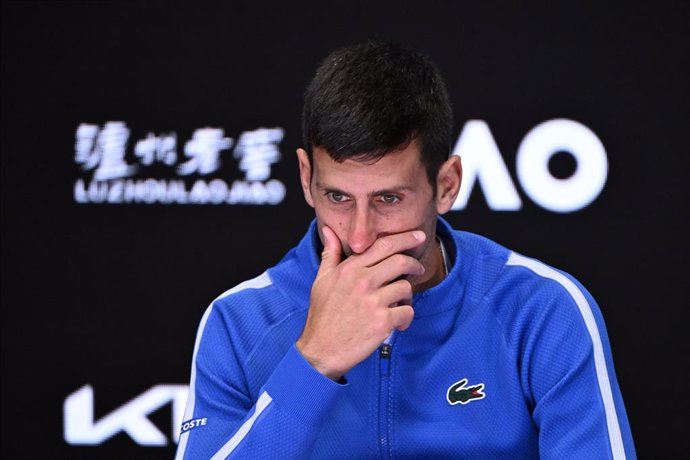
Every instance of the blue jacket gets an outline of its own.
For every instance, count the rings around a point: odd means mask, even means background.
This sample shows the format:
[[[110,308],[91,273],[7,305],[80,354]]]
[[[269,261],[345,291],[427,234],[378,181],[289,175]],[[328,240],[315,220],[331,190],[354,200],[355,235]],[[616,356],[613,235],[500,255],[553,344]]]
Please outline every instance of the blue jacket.
[[[343,459],[377,458],[386,459],[519,459],[523,458],[584,459],[635,459],[635,451],[621,395],[617,384],[604,322],[593,298],[578,282],[565,273],[510,251],[481,236],[454,230],[440,218],[437,232],[449,252],[454,265],[442,283],[413,297],[415,316],[409,330],[394,333],[381,347],[347,374],[345,383],[335,383],[313,369],[294,346],[303,328],[309,305],[310,290],[319,265],[317,234],[314,222],[301,242],[274,267],[217,297],[203,316],[195,344],[188,400],[176,459],[241,458],[272,459],[312,458]]]

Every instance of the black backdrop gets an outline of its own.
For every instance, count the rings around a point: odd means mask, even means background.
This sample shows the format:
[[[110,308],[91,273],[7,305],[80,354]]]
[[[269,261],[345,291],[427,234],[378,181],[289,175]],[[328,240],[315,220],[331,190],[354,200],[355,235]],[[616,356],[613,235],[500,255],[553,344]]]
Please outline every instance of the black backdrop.
[[[139,2],[11,2],[2,4],[2,112],[1,159],[2,214],[1,455],[5,458],[170,458],[174,451],[171,397],[164,396],[146,418],[167,438],[167,446],[141,446],[122,430],[91,445],[72,445],[65,439],[64,402],[87,383],[94,391],[93,412],[94,426],[81,411],[82,432],[95,431],[99,422],[158,384],[166,391],[188,382],[194,336],[205,307],[216,295],[272,265],[304,232],[312,215],[299,190],[294,150],[301,145],[300,116],[302,91],[320,59],[335,47],[371,39],[396,41],[430,54],[446,77],[455,110],[455,138],[469,119],[486,121],[523,203],[520,211],[491,210],[476,184],[466,208],[447,215],[454,226],[476,232],[577,275],[597,299],[606,319],[618,376],[640,458],[684,458],[688,452],[687,256],[688,166],[688,10],[681,2],[610,6],[572,2],[548,5],[477,2],[338,2],[333,5],[236,1],[222,5]],[[87,188],[92,174],[75,161],[75,134],[82,123],[92,124],[102,131],[108,121],[123,121],[130,131],[125,162],[136,166],[135,143],[149,134],[176,133],[179,165],[187,141],[202,127],[222,128],[236,143],[241,133],[263,127],[281,127],[286,134],[278,146],[283,159],[271,165],[271,178],[285,185],[285,200],[275,205],[218,204],[78,203],[76,189],[80,180]],[[609,173],[603,192],[586,208],[572,213],[552,213],[529,199],[517,178],[514,159],[522,138],[538,123],[564,117],[584,124],[600,138],[608,155]],[[188,189],[198,180],[243,181],[231,148],[221,152],[222,167],[209,176],[176,174],[174,168],[161,164],[140,168],[129,179],[183,180]]]

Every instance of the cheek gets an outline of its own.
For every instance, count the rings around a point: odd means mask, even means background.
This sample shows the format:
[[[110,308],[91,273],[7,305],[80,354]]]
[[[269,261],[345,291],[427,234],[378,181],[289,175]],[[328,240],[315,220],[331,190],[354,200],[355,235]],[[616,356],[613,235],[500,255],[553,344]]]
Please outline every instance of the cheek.
[[[333,229],[339,237],[341,241],[344,241],[348,227],[346,222],[343,218],[333,219],[331,224]]]
[[[342,220],[337,220],[331,224],[331,227],[334,231],[342,243],[345,241],[346,230],[346,226]]]
[[[401,231],[404,230],[419,229],[427,231],[432,227],[437,215],[435,208],[428,206],[422,207],[411,207],[398,213],[393,217],[387,219],[390,227],[398,227]]]
[[[345,220],[342,217],[333,215],[332,213],[326,212],[317,209],[315,213],[318,226],[320,231],[323,226],[327,226],[334,231],[339,240],[343,243],[345,234],[346,224]]]
[[[315,209],[315,214],[318,222],[321,226],[326,225],[328,226],[337,233],[343,228],[345,220],[339,215],[330,211],[326,208],[317,206]]]

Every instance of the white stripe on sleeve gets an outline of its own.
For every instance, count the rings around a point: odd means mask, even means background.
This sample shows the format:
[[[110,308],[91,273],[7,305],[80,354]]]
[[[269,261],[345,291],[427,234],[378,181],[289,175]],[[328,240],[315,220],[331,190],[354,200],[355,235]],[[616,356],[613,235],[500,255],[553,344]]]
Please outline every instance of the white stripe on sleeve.
[[[213,302],[205,312],[202,318],[197,332],[192,361],[190,383],[189,391],[183,421],[193,418],[196,394],[196,364],[197,354],[203,332],[208,318],[212,310]],[[214,300],[219,300],[227,296],[241,291],[247,289],[259,289],[271,285],[272,281],[266,271],[257,277],[243,282],[236,286],[228,290]],[[190,431],[181,434],[175,458],[175,460],[183,460]]]
[[[269,406],[272,401],[272,399],[268,393],[264,391],[260,396],[255,406],[254,414],[248,419],[244,423],[228,442],[210,459],[213,460],[224,460],[239,444],[249,432],[257,419],[265,409]]]
[[[593,344],[594,359],[599,388],[603,401],[612,453],[615,460],[622,460],[626,458],[621,434],[616,412],[601,340],[596,322],[590,306],[583,294],[571,280],[559,272],[535,260],[524,257],[515,253],[511,253],[506,265],[521,266],[529,269],[538,275],[555,281],[562,285],[571,296],[577,305],[585,323]]]

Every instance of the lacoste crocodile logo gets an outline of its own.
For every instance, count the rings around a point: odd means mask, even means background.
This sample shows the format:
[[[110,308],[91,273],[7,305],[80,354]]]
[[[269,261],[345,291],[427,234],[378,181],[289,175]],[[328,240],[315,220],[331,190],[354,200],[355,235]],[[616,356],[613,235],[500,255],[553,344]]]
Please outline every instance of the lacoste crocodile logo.
[[[468,383],[468,379],[462,379],[449,387],[447,394],[447,400],[450,405],[454,405],[459,403],[464,405],[474,400],[483,399],[486,395],[482,391],[485,385],[481,383],[467,387],[464,386]]]

